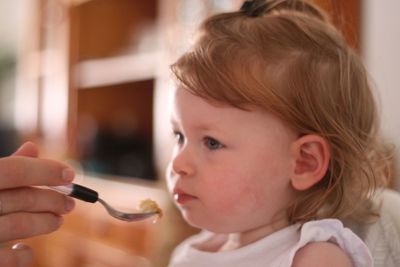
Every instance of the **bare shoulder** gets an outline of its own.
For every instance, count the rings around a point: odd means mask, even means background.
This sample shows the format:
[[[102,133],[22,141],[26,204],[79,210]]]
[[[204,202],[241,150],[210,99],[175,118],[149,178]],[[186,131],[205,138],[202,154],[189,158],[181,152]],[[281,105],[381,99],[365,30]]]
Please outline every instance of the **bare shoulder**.
[[[322,266],[331,267],[353,267],[350,259],[342,249],[338,246],[332,243],[328,242],[316,242],[308,244],[299,250],[296,254],[294,258],[292,267],[318,267]]]

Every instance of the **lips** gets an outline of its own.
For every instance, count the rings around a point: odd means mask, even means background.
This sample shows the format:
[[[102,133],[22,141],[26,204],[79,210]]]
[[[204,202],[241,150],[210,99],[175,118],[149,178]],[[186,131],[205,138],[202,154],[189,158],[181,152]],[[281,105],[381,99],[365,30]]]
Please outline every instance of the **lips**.
[[[175,200],[177,204],[182,205],[183,205],[189,202],[190,201],[195,200],[196,198],[195,196],[188,194],[184,191],[180,189],[176,188],[173,192],[174,201]]]

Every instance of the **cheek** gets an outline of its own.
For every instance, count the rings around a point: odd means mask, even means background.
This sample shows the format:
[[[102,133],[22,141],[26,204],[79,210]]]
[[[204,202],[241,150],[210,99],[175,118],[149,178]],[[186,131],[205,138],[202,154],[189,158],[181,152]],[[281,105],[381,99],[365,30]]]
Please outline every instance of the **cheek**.
[[[165,175],[167,187],[170,193],[171,192],[173,191],[174,184],[175,186],[175,181],[172,174],[172,163],[169,163],[166,169]]]
[[[207,199],[207,206],[211,209],[224,215],[246,212],[250,210],[253,211],[271,204],[279,200],[281,194],[287,190],[290,173],[289,162],[287,155],[260,151],[262,153],[243,153],[243,157],[239,157],[234,159],[230,159],[228,164],[220,164],[206,175],[202,176],[207,178],[197,185],[203,189],[201,189],[204,199]]]
[[[223,177],[219,179],[217,178],[206,187],[210,189],[208,189],[204,192],[207,196],[209,207],[219,214],[224,215],[231,215],[243,209],[243,207],[248,207],[250,203],[254,203],[257,201],[253,195],[254,191],[252,183],[247,180],[242,174],[237,172],[232,174],[225,173]]]
[[[236,181],[239,198],[245,196],[248,203],[248,205],[260,206],[269,204],[280,200],[282,194],[283,196],[290,186],[290,172],[289,161],[279,157],[271,157],[267,159],[264,155],[264,158],[259,157],[254,159],[247,164],[242,165],[242,168],[236,172],[239,177]]]
[[[267,179],[270,180],[285,178],[289,177],[293,166],[290,151],[287,146],[275,146],[270,145],[270,146],[260,149],[248,163],[247,168],[246,166],[247,171],[253,173],[253,175],[260,177],[266,177],[263,180]]]

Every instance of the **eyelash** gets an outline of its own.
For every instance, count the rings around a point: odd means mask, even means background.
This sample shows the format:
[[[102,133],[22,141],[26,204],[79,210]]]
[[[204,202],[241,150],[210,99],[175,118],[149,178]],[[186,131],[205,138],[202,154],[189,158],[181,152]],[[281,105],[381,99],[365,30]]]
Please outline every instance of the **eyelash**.
[[[183,144],[184,142],[184,138],[183,134],[178,131],[173,131],[173,135],[175,139],[178,144]]]
[[[222,144],[217,140],[211,137],[206,137],[202,140],[204,140],[204,143],[207,148],[211,150],[215,150],[220,149],[224,147],[224,145]]]
[[[214,138],[206,136],[206,137],[203,138],[203,142],[206,147],[210,150],[215,150],[220,149],[226,147]],[[183,144],[185,139],[182,133],[178,131],[173,131],[173,136],[174,136],[177,143],[177,144],[181,145]]]

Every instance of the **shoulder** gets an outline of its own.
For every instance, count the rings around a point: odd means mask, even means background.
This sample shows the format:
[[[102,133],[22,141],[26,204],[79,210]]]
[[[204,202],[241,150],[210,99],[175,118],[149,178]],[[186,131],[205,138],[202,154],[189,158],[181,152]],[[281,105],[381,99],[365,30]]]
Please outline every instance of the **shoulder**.
[[[344,227],[342,223],[336,219],[323,219],[321,220],[311,221],[303,224],[300,231],[300,236],[298,241],[291,251],[290,263],[295,267],[301,267],[305,266],[310,267],[324,266],[335,267],[373,267],[373,260],[368,248],[362,240],[348,228]]]
[[[338,246],[332,243],[328,242],[314,242],[306,245],[297,251],[294,257],[292,267],[317,267],[321,266],[338,267],[353,267],[350,259],[344,251]]]

